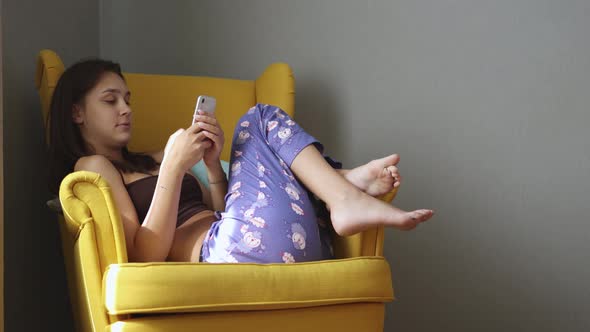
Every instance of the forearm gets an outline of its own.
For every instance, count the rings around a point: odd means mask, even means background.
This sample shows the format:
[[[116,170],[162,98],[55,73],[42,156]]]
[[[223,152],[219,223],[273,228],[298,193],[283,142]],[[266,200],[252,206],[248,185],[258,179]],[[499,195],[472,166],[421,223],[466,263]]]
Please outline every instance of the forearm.
[[[160,172],[149,210],[135,236],[134,250],[135,254],[134,261],[164,261],[168,255],[173,241],[176,225],[182,178],[182,172],[175,169],[165,164],[161,165]]]
[[[228,187],[227,177],[221,166],[220,161],[214,165],[207,166],[209,185],[209,190],[210,190],[212,206],[214,210],[223,211],[225,210],[225,196],[227,193]]]

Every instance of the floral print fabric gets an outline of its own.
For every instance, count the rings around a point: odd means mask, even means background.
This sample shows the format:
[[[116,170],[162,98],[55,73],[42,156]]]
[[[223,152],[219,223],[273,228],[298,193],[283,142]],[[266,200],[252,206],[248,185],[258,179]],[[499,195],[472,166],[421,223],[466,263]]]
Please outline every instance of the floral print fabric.
[[[226,211],[220,214],[220,219],[214,223],[206,235],[201,254],[203,262],[246,262],[265,263],[280,262],[289,263],[318,260],[333,258],[328,226],[324,221],[319,221],[317,211],[318,203],[313,196],[296,178],[289,167],[299,152],[312,143],[322,152],[323,148],[319,142],[307,133],[281,109],[275,106],[263,104],[258,104],[252,108],[239,120],[233,136],[228,191],[226,198]],[[326,158],[335,167],[340,167],[330,159]]]

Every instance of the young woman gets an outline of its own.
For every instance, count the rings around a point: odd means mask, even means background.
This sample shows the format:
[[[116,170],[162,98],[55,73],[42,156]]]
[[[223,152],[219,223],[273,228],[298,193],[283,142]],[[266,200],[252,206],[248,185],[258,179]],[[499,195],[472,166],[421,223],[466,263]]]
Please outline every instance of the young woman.
[[[327,226],[319,220],[314,196],[325,202],[333,228],[339,235],[350,235],[382,224],[408,231],[433,216],[433,211],[425,209],[407,212],[372,197],[385,193],[398,186],[401,180],[396,165],[400,158],[394,154],[351,170],[336,170],[322,154],[323,147],[284,112],[275,106],[258,104],[246,112],[237,124],[233,137],[229,179],[227,180],[219,159],[224,143],[223,132],[214,116],[199,112],[193,125],[171,134],[164,151],[152,154],[131,153],[126,147],[130,139],[132,112],[130,106],[130,94],[118,64],[98,59],[83,61],[73,65],[63,73],[54,91],[49,116],[51,185],[56,193],[63,177],[73,171],[85,170],[99,173],[109,183],[121,214],[130,261],[164,261],[249,262],[297,262],[332,258]],[[187,171],[200,160],[207,166],[209,190]]]

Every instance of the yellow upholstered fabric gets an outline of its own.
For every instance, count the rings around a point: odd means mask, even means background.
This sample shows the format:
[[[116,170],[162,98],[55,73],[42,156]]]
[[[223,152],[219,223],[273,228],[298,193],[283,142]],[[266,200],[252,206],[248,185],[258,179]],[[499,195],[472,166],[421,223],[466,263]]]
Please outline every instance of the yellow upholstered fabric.
[[[260,310],[305,307],[360,302],[381,302],[393,300],[393,294],[389,265],[382,257],[364,257],[347,259],[290,264],[203,264],[181,263],[133,263],[112,265],[107,269],[103,282],[103,286],[106,308],[110,314],[212,311],[225,310],[238,311],[249,310]],[[235,279],[228,276],[240,276]]]
[[[128,263],[120,215],[108,184],[99,174],[88,172],[73,172],[61,182],[60,193],[63,215],[58,216],[72,308],[77,331],[198,331],[208,327],[223,330],[255,331],[298,330],[303,327],[309,331],[380,331],[383,327],[384,303],[393,299],[389,266],[382,256],[383,228],[374,229],[349,237],[334,236],[336,260],[287,265],[179,263],[154,263],[148,264]],[[230,142],[236,120],[255,103],[276,104],[294,117],[294,79],[289,65],[278,63],[269,66],[256,80],[128,73],[124,74],[132,95],[131,101],[134,114],[133,138],[130,144],[130,150],[152,151],[163,148],[171,132],[190,124],[196,98],[200,93],[215,96],[218,102],[216,113],[226,136],[226,142]],[[51,95],[64,67],[58,55],[49,49],[39,52],[35,81],[39,92],[44,120],[47,116]],[[221,156],[229,160],[229,143]],[[396,192],[391,192],[384,200],[391,201]]]
[[[225,134],[226,143],[221,156],[222,160],[229,160],[233,130],[234,125],[243,113],[236,110],[246,110],[256,104],[254,89],[254,82],[203,77],[132,74],[125,74],[126,81],[132,94],[131,99],[133,114],[133,133],[129,148],[134,151],[154,151],[163,149],[169,136],[180,127],[190,127],[197,97],[200,94],[214,96],[217,100],[216,115]]]
[[[347,331],[365,332],[372,331],[383,331],[384,310],[382,303],[370,303],[356,302],[358,303],[305,308],[296,308],[285,310],[269,310],[261,312],[241,311],[224,311],[177,315],[172,319],[167,315],[162,315],[134,318],[113,324],[106,330],[112,332],[147,332],[166,331],[183,332],[206,331],[273,332],[301,332],[316,331],[320,332]],[[198,320],[198,324],[194,323]]]

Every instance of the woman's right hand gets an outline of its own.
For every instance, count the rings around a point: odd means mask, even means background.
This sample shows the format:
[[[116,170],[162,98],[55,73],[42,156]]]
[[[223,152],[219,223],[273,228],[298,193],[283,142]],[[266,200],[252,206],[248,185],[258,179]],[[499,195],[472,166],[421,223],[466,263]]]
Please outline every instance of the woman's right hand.
[[[179,129],[169,137],[168,141],[165,148],[162,164],[166,164],[170,167],[176,169],[180,172],[184,173],[191,167],[203,158],[205,150],[212,146],[211,140],[207,139],[204,133],[196,123],[186,129]]]

